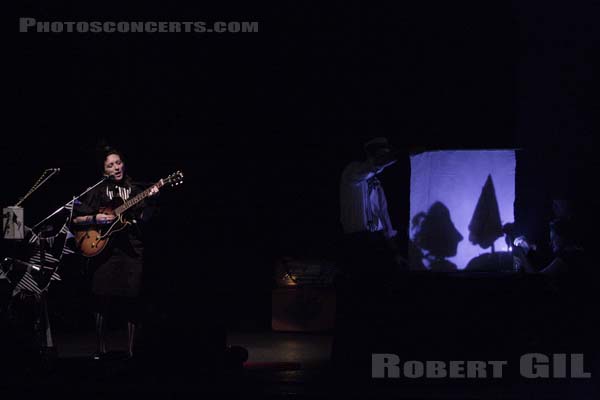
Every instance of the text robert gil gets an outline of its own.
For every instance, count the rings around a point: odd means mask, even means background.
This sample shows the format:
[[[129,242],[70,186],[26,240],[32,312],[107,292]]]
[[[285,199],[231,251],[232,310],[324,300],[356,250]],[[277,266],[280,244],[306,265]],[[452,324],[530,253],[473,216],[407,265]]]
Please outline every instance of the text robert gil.
[[[502,378],[504,369],[509,361],[417,361],[413,360],[400,363],[400,357],[395,354],[372,354],[372,378],[409,378],[413,379],[420,378],[434,379],[455,378]],[[536,378],[590,378],[592,373],[584,371],[584,354],[553,354],[549,356],[539,353],[528,353],[521,356],[519,362],[519,369],[522,377],[531,379]]]

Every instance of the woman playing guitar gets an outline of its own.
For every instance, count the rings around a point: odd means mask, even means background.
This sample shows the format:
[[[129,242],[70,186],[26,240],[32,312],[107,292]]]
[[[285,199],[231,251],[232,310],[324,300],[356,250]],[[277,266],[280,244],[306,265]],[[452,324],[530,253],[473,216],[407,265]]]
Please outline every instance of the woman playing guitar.
[[[123,156],[117,149],[105,148],[101,157],[103,174],[108,177],[106,181],[87,194],[82,200],[82,204],[76,204],[73,211],[73,228],[75,232],[77,244],[83,254],[88,256],[97,255],[89,260],[95,265],[92,286],[95,309],[97,341],[97,358],[107,352],[105,340],[107,311],[118,303],[118,308],[124,312],[128,322],[128,354],[132,357],[136,322],[138,318],[138,298],[140,291],[144,248],[139,226],[151,216],[155,204],[154,200],[162,181],[145,190],[133,181],[126,173]],[[137,199],[134,205],[132,199]]]

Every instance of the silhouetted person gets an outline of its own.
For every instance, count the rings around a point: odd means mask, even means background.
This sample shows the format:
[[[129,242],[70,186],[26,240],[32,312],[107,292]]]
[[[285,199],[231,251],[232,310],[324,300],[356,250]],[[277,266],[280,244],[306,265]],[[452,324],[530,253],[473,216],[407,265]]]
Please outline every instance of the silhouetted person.
[[[565,219],[555,219],[550,224],[550,242],[554,258],[547,266],[534,265],[528,255],[532,247],[523,236],[515,239],[513,253],[518,253],[522,269],[525,273],[545,276],[550,289],[550,296],[545,298],[545,306],[551,313],[548,318],[552,328],[547,330],[551,338],[550,342],[554,345],[569,349],[581,350],[587,348],[593,342],[597,342],[597,334],[598,314],[596,308],[598,301],[598,273],[590,263],[583,248],[579,243],[578,233],[572,221]]]
[[[352,363],[355,356],[364,354],[371,333],[369,319],[382,303],[382,297],[387,295],[390,283],[394,282],[393,275],[402,259],[398,252],[397,232],[392,225],[388,211],[386,195],[377,175],[397,161],[397,156],[386,138],[380,137],[368,141],[364,144],[365,160],[351,162],[343,170],[340,181],[340,220],[344,233],[342,251],[339,261],[341,271],[336,288],[336,310],[335,333],[332,345],[332,360],[337,374],[347,379],[347,373],[353,372]]]
[[[366,142],[364,146],[367,158],[363,161],[355,161],[346,166],[341,176],[340,189],[341,222],[345,237],[344,252],[342,266],[345,270],[346,276],[356,278],[365,278],[376,273],[388,273],[393,269],[395,263],[402,263],[404,259],[398,254],[397,231],[393,228],[388,211],[386,196],[377,175],[397,161],[397,155],[388,142],[386,138],[379,137]]]
[[[549,265],[541,268],[533,265],[527,255],[533,249],[533,245],[528,243],[526,239],[522,236],[515,239],[514,245],[519,247],[525,256],[521,258],[523,270],[528,273],[538,273],[557,278],[562,277],[580,275],[586,273],[586,264],[584,258],[585,255],[583,247],[578,244],[573,224],[568,219],[555,219],[550,224],[550,243],[554,258]]]

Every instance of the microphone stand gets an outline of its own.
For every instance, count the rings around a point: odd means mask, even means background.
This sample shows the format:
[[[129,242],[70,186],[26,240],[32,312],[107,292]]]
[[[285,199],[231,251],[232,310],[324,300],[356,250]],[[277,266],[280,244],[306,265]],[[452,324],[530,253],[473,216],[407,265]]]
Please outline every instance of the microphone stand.
[[[36,191],[48,180],[54,175],[58,173],[61,170],[58,168],[53,168],[49,169],[45,169],[44,173],[38,182],[36,182],[30,191],[18,201],[15,207],[19,207],[24,201]],[[50,175],[44,178],[45,173],[47,172],[50,171]]]
[[[46,292],[44,290],[40,295],[40,315],[38,316],[37,323],[39,331],[36,333],[39,335],[40,343],[40,348],[44,361],[47,362],[56,357],[56,350],[53,342],[49,317]],[[32,229],[33,233],[39,227],[55,215],[65,209],[71,203],[73,208],[76,201],[90,191],[104,182],[110,179],[110,176],[106,176],[92,186],[89,187],[83,192],[66,203],[51,214],[35,225]],[[40,270],[44,269],[45,257],[45,239],[40,231],[39,244],[40,242]],[[49,276],[48,283],[52,280]]]
[[[77,196],[73,197],[73,199],[66,203],[51,214],[35,225],[31,230],[34,231],[45,222],[66,208],[69,204],[73,203],[73,207],[76,200],[77,200],[86,194],[91,190],[98,186],[104,182],[110,179],[110,176],[106,176],[102,178],[102,179],[92,186],[88,187],[85,191],[81,193]]]

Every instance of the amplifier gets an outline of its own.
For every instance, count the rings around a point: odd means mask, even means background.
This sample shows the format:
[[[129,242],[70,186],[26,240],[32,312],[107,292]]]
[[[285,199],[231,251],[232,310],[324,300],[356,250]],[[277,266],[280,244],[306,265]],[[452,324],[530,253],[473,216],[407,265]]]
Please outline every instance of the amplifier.
[[[275,282],[277,287],[297,287],[302,286],[325,287],[333,285],[334,280],[337,274],[337,270],[333,263],[323,260],[308,260],[288,258],[282,258],[277,263],[275,269]]]

